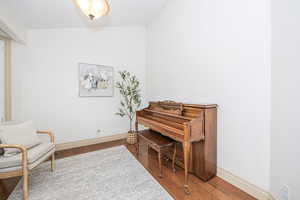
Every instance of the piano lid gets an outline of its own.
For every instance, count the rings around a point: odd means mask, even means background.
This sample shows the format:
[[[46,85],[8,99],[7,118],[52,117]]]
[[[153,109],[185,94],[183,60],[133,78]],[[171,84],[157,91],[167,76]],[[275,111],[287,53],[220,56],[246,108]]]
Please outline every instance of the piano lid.
[[[159,105],[163,107],[163,106],[167,106],[169,105],[170,107],[174,107],[176,109],[177,106],[177,109],[181,107],[182,106],[192,107],[201,108],[217,108],[218,106],[217,104],[203,103],[199,104],[191,103],[183,103],[170,100],[166,100],[164,101],[151,101],[150,100],[149,105],[153,104],[151,105]]]

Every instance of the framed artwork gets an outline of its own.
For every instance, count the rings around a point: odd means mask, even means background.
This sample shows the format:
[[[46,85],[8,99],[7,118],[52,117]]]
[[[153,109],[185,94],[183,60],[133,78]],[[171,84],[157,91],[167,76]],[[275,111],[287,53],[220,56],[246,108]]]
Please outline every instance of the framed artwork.
[[[101,65],[91,64],[79,63],[79,96],[82,97],[113,97],[114,93],[114,72],[113,67]]]

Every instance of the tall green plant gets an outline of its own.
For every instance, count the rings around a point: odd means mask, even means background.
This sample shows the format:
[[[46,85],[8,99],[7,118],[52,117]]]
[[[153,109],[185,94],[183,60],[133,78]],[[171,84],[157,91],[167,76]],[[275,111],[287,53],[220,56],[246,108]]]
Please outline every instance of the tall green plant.
[[[120,71],[119,74],[121,78],[121,81],[116,82],[116,88],[120,90],[119,91],[121,95],[121,103],[120,101],[121,106],[116,114],[122,117],[126,116],[129,118],[130,122],[130,132],[133,132],[133,124],[132,124],[135,114],[136,110],[137,111],[141,104],[141,98],[140,91],[139,87],[140,83],[136,77],[137,76],[133,75],[126,71]]]

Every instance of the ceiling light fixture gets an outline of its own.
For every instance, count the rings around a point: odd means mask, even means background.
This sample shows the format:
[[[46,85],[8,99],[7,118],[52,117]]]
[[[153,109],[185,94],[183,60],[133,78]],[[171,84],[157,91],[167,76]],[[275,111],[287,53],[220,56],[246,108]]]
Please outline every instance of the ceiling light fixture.
[[[108,0],[75,0],[75,4],[79,7],[84,14],[89,17],[90,20],[94,20],[98,18],[106,15],[109,11],[109,5],[107,1]]]

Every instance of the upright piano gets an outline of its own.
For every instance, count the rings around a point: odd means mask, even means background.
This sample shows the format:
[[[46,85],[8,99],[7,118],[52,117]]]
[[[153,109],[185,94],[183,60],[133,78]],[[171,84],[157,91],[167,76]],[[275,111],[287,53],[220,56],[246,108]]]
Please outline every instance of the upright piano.
[[[189,192],[188,181],[188,174],[192,173],[201,179],[207,181],[216,175],[217,147],[217,104],[188,104],[169,101],[161,101],[159,102],[150,102],[148,107],[136,112],[136,124],[135,122],[136,131],[138,131],[138,124],[141,124],[148,128],[177,141],[177,149],[180,149],[177,154],[176,163],[184,168],[185,172],[185,177],[184,188],[187,194]]]

